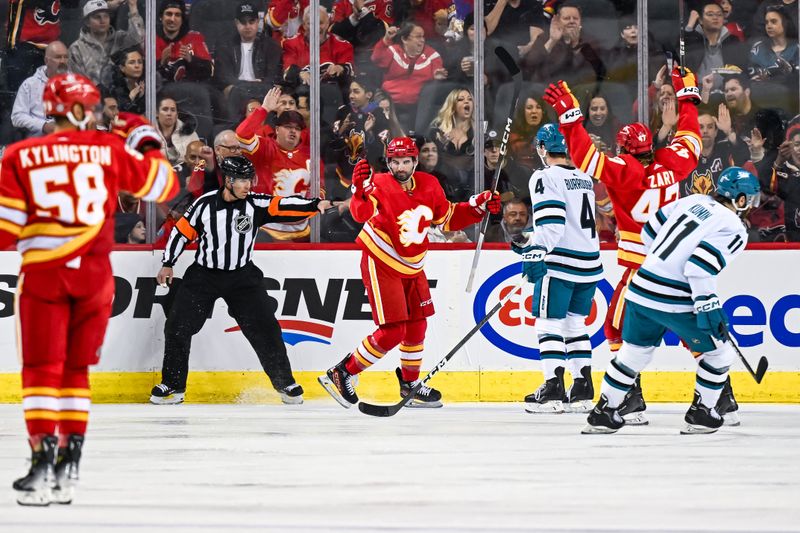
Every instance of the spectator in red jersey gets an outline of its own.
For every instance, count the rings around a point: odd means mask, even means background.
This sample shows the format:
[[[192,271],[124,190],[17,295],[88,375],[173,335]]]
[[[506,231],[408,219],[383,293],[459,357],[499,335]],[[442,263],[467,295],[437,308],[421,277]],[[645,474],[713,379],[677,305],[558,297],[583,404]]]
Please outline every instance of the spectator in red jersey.
[[[383,39],[376,44],[372,54],[372,60],[379,67],[385,70],[382,87],[391,97],[396,107],[396,111],[401,124],[408,129],[413,126],[418,98],[424,84],[430,80],[445,80],[448,74],[438,52],[425,44],[425,33],[423,27],[411,22],[407,22],[399,29],[393,26],[387,27]]]
[[[309,4],[309,0],[275,0],[271,2],[265,17],[265,22],[268,27],[272,29],[273,38],[279,43],[284,39],[291,38],[298,34],[302,25],[302,13]]]
[[[78,39],[69,46],[70,61],[69,65],[70,71],[82,74],[90,78],[98,85],[107,86],[111,83],[114,67],[112,56],[120,51],[142,43],[144,32],[144,22],[138,11],[136,0],[128,0],[129,14],[129,20],[128,31],[117,31],[111,26],[109,7],[105,0],[89,0],[84,6],[82,11],[84,24]]]
[[[357,72],[368,70],[372,66],[370,55],[375,43],[383,37],[385,26],[394,26],[393,0],[337,0],[334,5],[330,32],[350,42],[354,48],[354,65]]]
[[[158,63],[158,71],[165,84],[164,89],[173,97],[179,100],[184,111],[193,113],[197,120],[196,126],[204,136],[211,136],[212,119],[223,120],[227,119],[227,107],[221,92],[210,84],[214,70],[214,64],[204,38],[199,32],[190,31],[185,0],[162,0],[159,7],[158,16],[160,23],[157,28],[156,45],[156,59]]]
[[[322,82],[338,83],[341,87],[346,87],[353,72],[353,45],[338,36],[328,33],[330,19],[327,10],[323,7],[319,7],[320,76]],[[290,81],[296,76],[303,84],[309,85],[311,76],[310,69],[309,38],[311,12],[309,7],[303,12],[303,31],[291,38],[285,39],[282,44],[284,53],[285,80]]]
[[[204,38],[201,34],[195,31],[190,32],[185,0],[162,0],[158,14],[160,24],[157,30],[156,47],[156,57],[158,61],[158,70],[166,82],[186,81],[206,81],[212,77],[214,66]]]
[[[257,181],[252,191],[283,196],[296,195],[310,197],[311,188],[310,151],[307,144],[302,143],[302,133],[306,128],[305,120],[299,112],[292,110],[281,113],[276,120],[274,137],[261,137],[256,134],[269,112],[275,110],[281,93],[280,88],[275,87],[268,92],[263,104],[241,123],[236,130],[236,135],[245,157],[251,160],[256,169]],[[294,224],[270,224],[264,229],[272,239],[282,241],[309,242],[310,228],[306,221]],[[320,196],[324,196],[324,174],[320,168]]]
[[[355,26],[369,15],[389,26],[394,25],[395,20],[394,15],[394,8],[392,0],[336,0],[332,8],[334,25],[347,19]]]
[[[3,67],[6,72],[8,94],[14,94],[25,79],[33,75],[37,68],[43,65],[45,47],[59,38],[61,30],[60,21],[61,8],[76,8],[80,0],[8,0],[8,21],[6,29],[7,41]]]

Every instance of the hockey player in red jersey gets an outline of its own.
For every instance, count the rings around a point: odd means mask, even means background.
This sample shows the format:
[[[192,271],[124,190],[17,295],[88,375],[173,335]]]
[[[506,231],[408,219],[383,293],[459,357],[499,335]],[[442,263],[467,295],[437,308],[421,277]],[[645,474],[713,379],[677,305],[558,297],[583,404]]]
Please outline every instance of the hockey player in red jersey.
[[[401,396],[405,397],[416,384],[419,377],[426,326],[426,318],[434,313],[428,282],[422,268],[428,248],[428,229],[431,224],[442,226],[445,231],[461,229],[481,221],[487,208],[492,214],[500,212],[499,195],[495,192],[485,191],[470,198],[468,202],[452,203],[447,200],[437,179],[432,175],[416,170],[419,149],[409,137],[398,137],[389,142],[386,155],[390,172],[374,174],[366,160],[359,161],[353,171],[351,210],[354,219],[365,224],[356,241],[362,249],[361,271],[377,330],[365,338],[357,348],[317,380],[346,409],[358,402],[354,380],[356,375],[376,363],[393,348],[400,345],[401,367],[396,369]],[[419,407],[441,407],[441,392],[423,386],[408,405]]]
[[[702,149],[696,104],[699,100],[699,91],[694,74],[687,68],[682,76],[680,68],[676,66],[670,74],[679,104],[679,114],[676,133],[671,143],[664,148],[653,151],[652,134],[645,124],[635,123],[623,127],[617,134],[618,155],[610,158],[596,149],[582,124],[582,114],[577,100],[565,82],[554,83],[545,91],[544,99],[559,115],[560,129],[565,136],[570,155],[576,166],[605,184],[614,209],[619,232],[618,263],[626,269],[614,292],[605,321],[605,334],[612,352],[618,351],[621,345],[621,331],[624,315],[625,292],[632,277],[641,265],[645,256],[640,234],[643,224],[661,207],[680,198],[679,183],[696,167]],[[636,384],[626,397],[620,410],[629,425],[648,424],[643,415],[645,406],[638,377]],[[728,381],[718,407],[729,414],[729,423],[737,418],[735,412],[737,407]]]
[[[114,284],[109,256],[114,240],[114,214],[120,189],[148,201],[165,202],[178,192],[178,183],[170,164],[161,157],[159,135],[153,127],[135,114],[121,128],[127,135],[127,141],[114,134],[92,130],[94,108],[100,103],[100,93],[90,80],[80,75],[66,74],[50,78],[42,94],[46,113],[56,118],[56,132],[16,143],[6,148],[0,172],[0,248],[15,244],[23,257],[16,295],[18,348],[22,364],[23,407],[33,456],[29,473],[12,484],[21,505],[42,505],[71,502],[89,413],[90,397],[88,367],[98,362],[99,352],[111,312]]]

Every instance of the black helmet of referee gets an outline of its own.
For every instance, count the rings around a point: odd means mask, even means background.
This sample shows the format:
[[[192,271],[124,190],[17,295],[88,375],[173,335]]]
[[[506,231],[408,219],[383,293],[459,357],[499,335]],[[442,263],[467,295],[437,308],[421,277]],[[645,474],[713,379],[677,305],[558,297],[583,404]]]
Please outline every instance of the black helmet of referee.
[[[255,169],[252,163],[246,158],[242,156],[231,156],[223,159],[220,165],[220,169],[225,178],[254,180],[255,176]]]

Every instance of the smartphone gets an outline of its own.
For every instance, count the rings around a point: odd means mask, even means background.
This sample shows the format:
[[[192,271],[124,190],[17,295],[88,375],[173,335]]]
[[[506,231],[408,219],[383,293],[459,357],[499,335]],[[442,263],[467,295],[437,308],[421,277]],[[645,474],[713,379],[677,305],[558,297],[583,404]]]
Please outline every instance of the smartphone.
[[[665,51],[666,62],[667,68],[667,72],[670,73],[672,72],[674,64],[672,52],[669,51]]]

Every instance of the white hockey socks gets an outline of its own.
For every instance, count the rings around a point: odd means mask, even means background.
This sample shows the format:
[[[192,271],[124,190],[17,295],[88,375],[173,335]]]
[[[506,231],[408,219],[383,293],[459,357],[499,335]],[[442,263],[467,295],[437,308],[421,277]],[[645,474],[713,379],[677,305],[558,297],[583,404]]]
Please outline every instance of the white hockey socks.
[[[624,342],[616,357],[609,362],[601,387],[601,393],[608,397],[608,407],[616,408],[621,404],[626,394],[632,387],[638,374],[648,365],[652,358],[656,347],[641,347]]]
[[[703,354],[697,358],[698,366],[696,374],[696,389],[701,397],[701,403],[708,407],[713,407],[717,405],[722,389],[728,376],[729,368],[735,359],[736,355],[731,345],[727,342],[720,347],[712,351]]]

